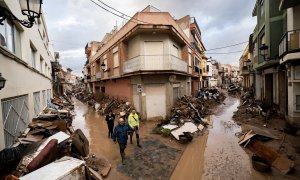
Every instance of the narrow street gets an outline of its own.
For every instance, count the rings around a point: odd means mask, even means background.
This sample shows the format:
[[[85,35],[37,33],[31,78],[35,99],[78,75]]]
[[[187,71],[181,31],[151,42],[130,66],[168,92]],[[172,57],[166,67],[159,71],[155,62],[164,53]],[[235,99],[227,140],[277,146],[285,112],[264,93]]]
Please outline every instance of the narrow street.
[[[119,152],[118,145],[113,143],[113,141],[108,137],[107,132],[107,125],[105,120],[103,116],[101,116],[92,109],[89,109],[87,105],[74,98],[73,98],[75,110],[76,115],[73,121],[73,125],[74,129],[81,129],[88,139],[90,144],[90,152],[98,156],[106,159],[112,164],[112,168],[110,173],[107,179],[126,179],[126,177],[122,178],[122,174],[117,171],[115,167],[120,161],[120,157]],[[127,151],[133,148],[127,147]]]
[[[226,104],[218,107],[216,114],[208,117],[212,119],[213,123],[213,127],[209,130],[209,134],[207,135],[196,137],[192,143],[188,144],[170,178],[175,180],[183,179],[256,179],[261,179],[256,172],[252,170],[249,158],[245,151],[238,145],[238,139],[235,135],[235,133],[240,132],[240,128],[232,119],[233,112],[236,111],[240,101],[237,98],[229,97],[223,102]],[[107,159],[112,165],[111,171],[107,179],[129,179],[118,171],[116,167],[120,164],[120,160],[118,146],[113,143],[111,139],[107,138],[107,126],[103,116],[100,115],[92,109],[88,109],[87,105],[73,98],[76,116],[73,122],[74,128],[81,128],[90,141],[90,151],[98,156],[101,156]],[[170,143],[169,138],[161,138],[161,136],[150,134],[150,131],[154,124],[151,122],[143,125],[142,137],[150,136],[159,139],[170,146],[174,146],[178,148],[184,149],[179,143],[175,142]],[[134,151],[135,145],[129,145],[125,152],[130,156]]]

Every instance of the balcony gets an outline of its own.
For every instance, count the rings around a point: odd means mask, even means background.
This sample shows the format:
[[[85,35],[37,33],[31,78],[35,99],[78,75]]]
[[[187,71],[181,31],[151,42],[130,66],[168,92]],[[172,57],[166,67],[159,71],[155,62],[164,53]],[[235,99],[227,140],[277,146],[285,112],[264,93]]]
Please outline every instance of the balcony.
[[[300,58],[300,33],[300,29],[296,30],[294,30],[286,32],[284,36],[282,38],[279,44],[279,57],[284,59],[282,60],[284,61],[290,59],[295,59]],[[299,54],[292,54],[297,56],[295,57],[296,56],[287,57],[285,58],[286,55],[292,53],[297,53],[298,52]]]
[[[179,58],[172,55],[142,55],[135,57],[125,62],[124,63],[123,71],[126,75],[126,73],[130,73],[138,71],[169,71],[169,70],[182,72],[187,73],[187,63]]]

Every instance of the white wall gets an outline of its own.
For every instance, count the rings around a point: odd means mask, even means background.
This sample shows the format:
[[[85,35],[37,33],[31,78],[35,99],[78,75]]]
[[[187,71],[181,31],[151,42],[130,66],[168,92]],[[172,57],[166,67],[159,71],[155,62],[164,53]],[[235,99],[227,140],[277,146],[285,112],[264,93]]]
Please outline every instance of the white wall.
[[[29,119],[30,121],[32,119],[34,114],[33,99],[33,93],[37,91],[47,90],[51,89],[52,93],[51,76],[51,65],[50,61],[54,60],[52,56],[48,50],[48,41],[47,31],[44,23],[44,19],[41,17],[40,23],[34,24],[34,27],[28,29],[18,24],[14,25],[20,30],[20,41],[15,43],[20,43],[21,51],[19,54],[14,54],[4,47],[0,47],[1,48],[1,52],[5,52],[6,56],[0,52],[0,71],[2,75],[7,81],[4,89],[0,90],[0,101],[10,98],[22,95],[28,95]],[[8,7],[13,13],[15,15],[21,19],[25,19],[26,17],[21,15],[19,1],[4,0]],[[0,105],[0,151],[5,145],[4,138],[4,134],[2,112],[1,102]],[[31,43],[36,49],[35,57],[36,61],[36,69],[31,67],[31,48]],[[43,69],[43,72],[40,72],[40,56],[44,60],[42,65]],[[47,69],[45,69],[45,62],[47,65]]]

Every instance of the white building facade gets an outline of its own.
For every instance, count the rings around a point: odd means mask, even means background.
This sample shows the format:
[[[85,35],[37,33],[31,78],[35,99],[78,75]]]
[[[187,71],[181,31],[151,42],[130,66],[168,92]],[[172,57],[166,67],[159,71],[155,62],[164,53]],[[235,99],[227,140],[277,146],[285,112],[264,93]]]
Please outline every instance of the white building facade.
[[[36,21],[32,28],[27,28],[16,22],[12,22],[8,20],[4,20],[4,25],[0,25],[0,36],[1,40],[0,51],[0,72],[6,80],[6,85],[0,92],[0,150],[6,147],[10,147],[14,143],[14,139],[21,133],[24,131],[28,124],[47,104],[47,99],[52,98],[51,61],[54,59],[49,51],[49,41],[45,21],[43,15]],[[25,19],[26,17],[22,15],[19,1],[4,0],[0,0],[0,5],[3,7],[7,7],[14,15],[20,19]]]

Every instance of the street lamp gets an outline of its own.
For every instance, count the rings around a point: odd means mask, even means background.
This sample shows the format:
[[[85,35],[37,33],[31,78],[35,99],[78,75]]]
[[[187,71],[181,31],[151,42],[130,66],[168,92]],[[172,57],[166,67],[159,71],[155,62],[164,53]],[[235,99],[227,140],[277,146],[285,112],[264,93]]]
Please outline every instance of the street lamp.
[[[28,28],[31,28],[33,25],[36,17],[37,19],[40,17],[41,13],[41,8],[42,0],[19,0],[21,9],[23,15],[27,16],[27,19],[21,20],[16,17],[10,10],[4,7],[0,6],[0,25],[3,25],[3,21],[6,19],[12,20],[13,21],[15,20],[22,24],[24,26]]]
[[[103,62],[102,61],[101,68],[104,72],[106,69],[106,64]]]
[[[6,79],[2,77],[2,75],[0,72],[0,90],[5,87],[5,85]]]
[[[264,61],[268,61],[272,59],[269,58],[266,58],[266,57],[268,53],[268,49],[269,47],[267,45],[263,44],[262,45],[259,49],[260,49],[260,54],[264,57]]]

